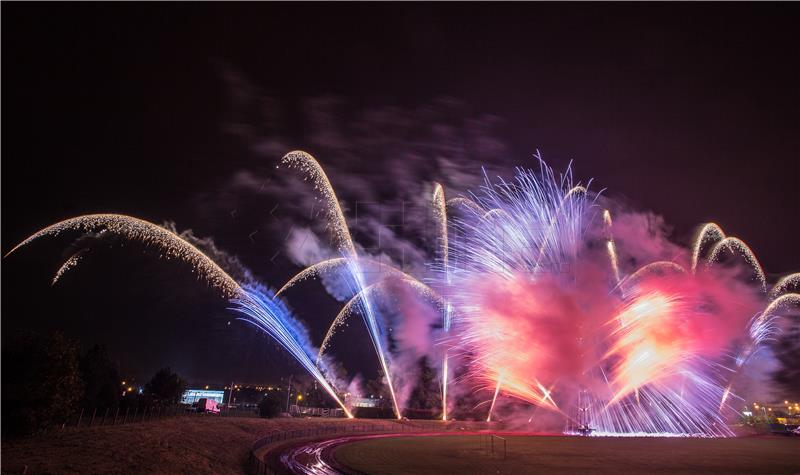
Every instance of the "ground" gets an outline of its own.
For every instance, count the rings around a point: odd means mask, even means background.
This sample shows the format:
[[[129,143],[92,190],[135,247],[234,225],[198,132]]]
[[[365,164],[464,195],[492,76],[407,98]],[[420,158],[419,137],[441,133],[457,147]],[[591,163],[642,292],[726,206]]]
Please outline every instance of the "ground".
[[[507,436],[507,458],[503,461],[501,440],[495,438],[495,454],[487,449],[487,436],[466,436],[412,437],[368,440],[338,447],[333,455],[339,463],[368,475],[433,474],[501,474],[540,473],[548,475],[590,473],[594,475],[613,474],[765,474],[781,474],[790,475],[800,473],[800,439],[784,437],[756,437],[721,439],[655,438],[615,438],[544,436]]]
[[[63,430],[31,438],[2,440],[2,474],[22,474],[27,465],[27,474],[52,473],[160,473],[241,474],[246,472],[246,463],[250,448],[254,441],[274,431],[302,429],[322,425],[356,423],[340,419],[267,419],[205,415],[195,415],[124,425]]]
[[[27,473],[114,473],[149,472],[174,473],[192,471],[201,473],[242,474],[249,445],[268,429],[263,420],[252,418],[217,418],[213,420],[209,417],[180,417],[164,420],[124,425],[78,429],[69,429],[32,438],[2,440],[2,473],[22,473],[27,465]]]
[[[637,473],[723,473],[800,474],[800,439],[776,437],[746,437],[735,439],[624,439],[545,436],[508,436],[508,460],[500,460],[498,444],[494,457],[485,450],[486,435],[432,437],[405,437],[366,441],[340,447],[335,453],[336,459],[369,475],[453,473],[569,473],[616,474],[624,471],[626,475]],[[7,474],[29,474],[52,473],[163,473],[246,474],[246,463],[251,443],[264,436],[279,431],[329,427],[335,424],[364,426],[393,424],[397,421],[326,419],[266,419],[195,415],[125,425],[63,430],[31,438],[2,440],[2,473]],[[443,423],[405,422],[406,429],[445,430]]]

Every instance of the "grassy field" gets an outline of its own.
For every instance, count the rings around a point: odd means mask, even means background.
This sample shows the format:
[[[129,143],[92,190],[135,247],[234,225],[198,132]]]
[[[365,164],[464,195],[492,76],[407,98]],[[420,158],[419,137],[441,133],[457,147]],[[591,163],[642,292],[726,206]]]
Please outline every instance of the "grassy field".
[[[377,424],[384,421],[347,421],[343,419],[268,419],[208,416],[184,416],[141,423],[80,429],[69,429],[31,438],[2,440],[2,474],[22,474],[27,465],[27,474],[56,473],[169,473],[236,474],[247,473],[245,464],[252,442],[272,432],[338,424]]]
[[[430,474],[546,474],[550,475],[583,473],[595,475],[600,474],[779,474],[790,475],[800,473],[800,439],[755,437],[730,439],[630,438],[593,438],[549,436],[507,436],[507,458],[502,460],[502,450],[496,451],[493,457],[485,448],[485,436],[465,436],[408,437],[362,441],[339,447],[334,454],[337,461],[360,472],[371,475]]]

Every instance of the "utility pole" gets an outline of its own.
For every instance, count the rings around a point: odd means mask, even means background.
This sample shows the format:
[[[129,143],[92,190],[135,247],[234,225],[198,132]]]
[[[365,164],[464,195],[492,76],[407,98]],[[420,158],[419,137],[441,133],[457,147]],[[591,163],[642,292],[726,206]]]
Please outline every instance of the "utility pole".
[[[289,413],[290,398],[291,390],[291,383],[293,375],[290,375],[287,392],[287,399],[286,412]]]

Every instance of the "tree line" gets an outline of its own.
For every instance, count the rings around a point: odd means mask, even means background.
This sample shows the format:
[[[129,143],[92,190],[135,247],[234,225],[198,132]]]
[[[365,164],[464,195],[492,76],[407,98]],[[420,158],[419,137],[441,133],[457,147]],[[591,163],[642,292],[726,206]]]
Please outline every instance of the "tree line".
[[[8,339],[2,349],[2,435],[32,435],[60,426],[81,410],[127,409],[170,406],[178,403],[187,387],[187,382],[167,367],[158,371],[143,388],[141,395],[138,390],[130,391],[122,383],[118,366],[110,357],[106,347],[97,344],[81,354],[78,343],[57,332],[46,335],[28,331],[23,331]]]

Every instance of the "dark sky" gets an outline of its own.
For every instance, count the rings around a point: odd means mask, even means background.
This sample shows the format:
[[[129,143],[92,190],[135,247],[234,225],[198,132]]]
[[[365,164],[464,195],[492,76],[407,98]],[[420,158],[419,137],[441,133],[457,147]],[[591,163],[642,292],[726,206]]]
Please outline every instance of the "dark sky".
[[[7,4],[3,6],[3,85],[2,246],[4,252],[38,228],[70,216],[94,212],[119,212],[161,223],[169,219],[201,236],[213,236],[218,246],[237,256],[269,285],[279,285],[298,268],[283,256],[271,259],[283,244],[279,237],[261,239],[276,199],[234,195],[243,170],[266,181],[279,152],[255,150],[253,137],[277,137],[275,149],[306,148],[334,169],[333,184],[349,175],[378,176],[375,188],[392,188],[399,159],[392,155],[393,141],[411,142],[415,136],[382,140],[373,128],[345,127],[344,143],[374,143],[379,153],[356,163],[346,146],[315,149],[308,123],[317,111],[308,98],[336,98],[341,121],[381,110],[417,121],[428,104],[455,104],[433,124],[415,123],[420,129],[465,122],[466,116],[492,120],[492,140],[503,144],[503,154],[487,164],[500,169],[532,164],[530,157],[537,148],[558,168],[574,160],[577,174],[640,209],[653,210],[673,226],[671,238],[686,244],[697,224],[712,220],[751,245],[771,276],[800,269],[800,197],[800,45],[796,4],[382,4],[378,5],[282,4],[196,5]],[[161,262],[133,247],[100,250],[55,288],[48,284],[74,237],[65,236],[36,244],[3,261],[2,295],[3,339],[19,328],[60,329],[87,345],[105,343],[119,361],[124,374],[143,378],[167,364],[196,381],[270,381],[299,370],[265,338],[230,321],[225,303],[180,266]],[[312,296],[292,303],[318,337],[337,306],[318,288]],[[353,349],[341,359],[358,362],[372,350],[357,325],[351,325]],[[375,371],[357,363],[350,373]],[[424,144],[414,157],[428,160]],[[247,235],[262,228],[255,244]]]

